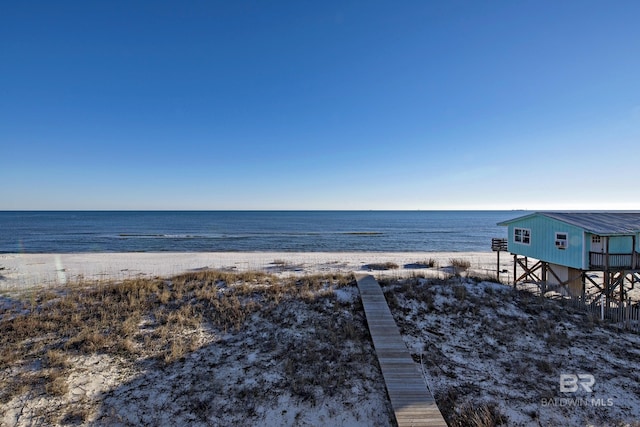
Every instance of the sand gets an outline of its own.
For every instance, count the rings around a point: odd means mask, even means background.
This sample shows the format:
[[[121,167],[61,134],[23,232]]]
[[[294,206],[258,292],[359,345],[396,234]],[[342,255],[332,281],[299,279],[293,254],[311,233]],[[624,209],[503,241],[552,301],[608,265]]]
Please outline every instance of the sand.
[[[482,408],[496,408],[510,426],[557,425],[633,425],[640,418],[639,335],[610,328],[556,302],[511,292],[512,287],[469,279],[464,276],[496,274],[495,253],[254,253],[103,253],[81,254],[0,254],[0,290],[62,285],[82,280],[115,280],[144,276],[166,276],[205,269],[222,269],[234,271],[261,270],[280,275],[369,271],[372,264],[396,263],[398,269],[370,270],[374,276],[410,277],[414,276],[451,277],[451,259],[469,260],[470,268],[463,276],[432,284],[425,279],[407,279],[382,288],[394,295],[394,314],[413,358],[425,362],[421,367],[432,392],[449,411],[463,411],[460,416],[476,416]],[[392,425],[384,384],[368,341],[362,349],[348,341],[339,352],[349,374],[333,394],[324,389],[311,389],[313,399],[303,399],[286,388],[286,359],[310,346],[322,324],[351,322],[364,329],[364,318],[355,318],[358,290],[353,284],[334,289],[335,297],[313,308],[298,300],[283,305],[278,320],[257,313],[243,330],[222,332],[205,325],[183,333],[199,338],[197,348],[167,365],[146,358],[132,361],[115,354],[97,352],[93,354],[69,353],[70,371],[64,379],[69,391],[52,397],[35,384],[0,406],[0,425],[14,426],[83,424],[102,425],[253,425]],[[592,374],[596,385],[593,393],[562,394],[558,387],[561,374]],[[297,368],[295,378],[317,374],[301,355],[305,363]],[[0,383],[12,379],[18,366],[0,371]],[[501,268],[512,272],[512,258],[503,253]],[[415,264],[430,260],[437,264],[430,269]],[[505,282],[511,279],[507,272],[500,277]]]
[[[370,271],[377,276],[390,274],[396,277],[404,277],[416,274],[434,275],[451,273],[451,259],[464,259],[470,262],[469,272],[478,275],[496,275],[496,254],[492,252],[308,252],[301,253],[285,252],[220,252],[212,253],[163,252],[159,253],[83,253],[61,254],[0,254],[0,290],[68,284],[84,280],[120,280],[142,276],[149,277],[167,277],[185,272],[207,269],[220,269],[239,272],[248,270],[265,271],[278,274],[346,273],[368,271],[371,264],[395,263],[398,269]],[[501,256],[501,268],[511,272],[513,261],[506,253]],[[434,259],[436,268],[424,268],[416,264]],[[504,282],[510,279],[507,272],[500,276]]]

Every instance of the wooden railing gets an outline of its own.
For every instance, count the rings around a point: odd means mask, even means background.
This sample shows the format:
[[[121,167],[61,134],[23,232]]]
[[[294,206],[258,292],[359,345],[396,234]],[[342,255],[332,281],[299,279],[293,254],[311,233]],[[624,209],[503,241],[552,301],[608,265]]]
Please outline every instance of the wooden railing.
[[[623,254],[607,254],[599,252],[590,252],[590,269],[603,270],[607,268],[616,269],[640,269],[640,254],[636,252]]]

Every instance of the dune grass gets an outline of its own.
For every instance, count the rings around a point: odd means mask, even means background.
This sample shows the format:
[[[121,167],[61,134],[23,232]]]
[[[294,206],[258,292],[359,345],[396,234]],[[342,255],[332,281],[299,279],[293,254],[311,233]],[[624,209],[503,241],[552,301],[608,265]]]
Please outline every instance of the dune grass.
[[[168,365],[199,347],[198,335],[193,332],[205,326],[222,332],[243,329],[252,314],[262,311],[267,314],[284,301],[294,299],[312,303],[319,299],[332,297],[334,287],[344,286],[352,281],[351,277],[336,275],[283,279],[257,272],[233,273],[214,271],[200,271],[180,275],[167,279],[136,279],[115,283],[79,283],[71,287],[36,291],[12,296],[16,302],[11,308],[0,312],[0,371],[13,370],[16,375],[4,376],[0,384],[0,405],[29,389],[43,389],[46,394],[56,397],[67,393],[66,380],[73,356],[104,353],[131,360],[145,357]],[[34,363],[40,364],[40,369],[31,369]]]

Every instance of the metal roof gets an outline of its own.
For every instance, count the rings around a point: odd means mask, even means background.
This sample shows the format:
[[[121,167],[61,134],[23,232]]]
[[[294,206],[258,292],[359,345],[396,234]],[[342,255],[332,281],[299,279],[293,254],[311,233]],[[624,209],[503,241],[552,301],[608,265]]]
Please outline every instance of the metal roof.
[[[555,219],[581,228],[594,234],[601,235],[623,235],[634,234],[640,231],[640,212],[536,212],[536,213],[517,218],[499,223],[498,225],[507,225],[511,223],[531,216],[540,215]]]

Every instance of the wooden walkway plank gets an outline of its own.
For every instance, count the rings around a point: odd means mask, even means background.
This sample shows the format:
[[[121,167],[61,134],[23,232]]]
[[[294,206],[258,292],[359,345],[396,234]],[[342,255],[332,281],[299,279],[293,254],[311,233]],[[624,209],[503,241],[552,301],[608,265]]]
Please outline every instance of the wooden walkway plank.
[[[356,275],[357,282],[365,312],[367,322],[385,382],[390,401],[399,427],[443,427],[447,425],[424,381],[422,375],[411,357],[390,311],[378,282],[370,275]]]

